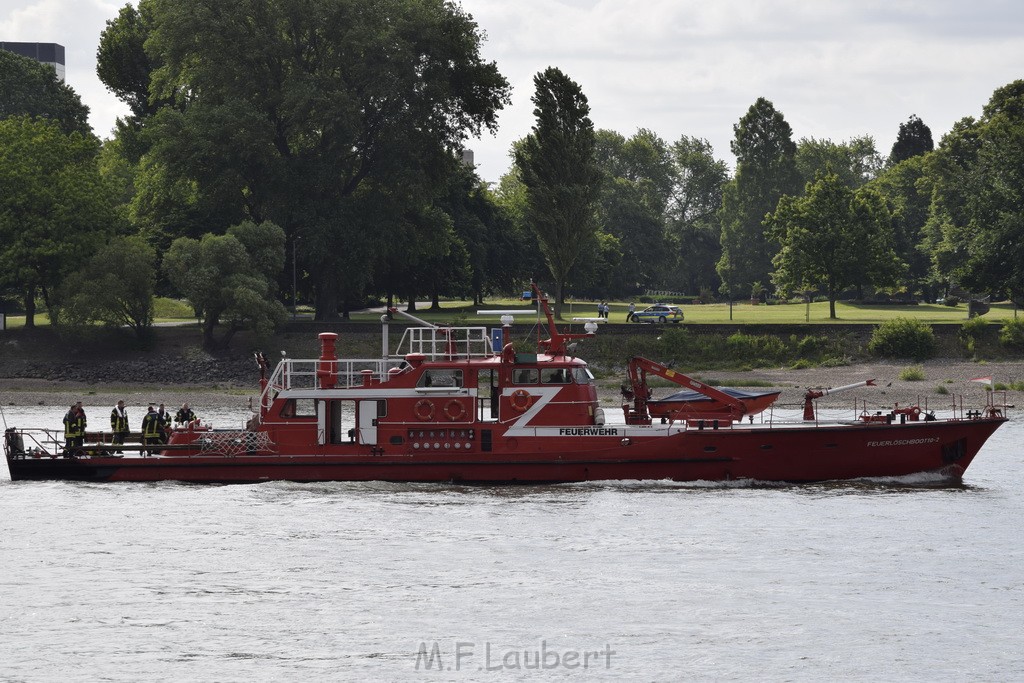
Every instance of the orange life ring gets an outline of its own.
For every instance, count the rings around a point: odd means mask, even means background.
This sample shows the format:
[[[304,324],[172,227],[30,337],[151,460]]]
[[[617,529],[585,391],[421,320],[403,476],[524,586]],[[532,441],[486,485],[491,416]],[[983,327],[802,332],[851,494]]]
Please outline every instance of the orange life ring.
[[[533,402],[533,396],[525,390],[521,389],[516,389],[510,396],[510,403],[512,407],[519,412],[523,412],[531,406]]]
[[[415,416],[420,420],[427,421],[432,419],[434,415],[434,404],[430,401],[426,399],[422,399],[415,404],[414,411]]]
[[[464,405],[459,401],[455,399],[451,399],[444,407],[444,413],[450,420],[454,421],[459,420],[465,417],[467,412]]]

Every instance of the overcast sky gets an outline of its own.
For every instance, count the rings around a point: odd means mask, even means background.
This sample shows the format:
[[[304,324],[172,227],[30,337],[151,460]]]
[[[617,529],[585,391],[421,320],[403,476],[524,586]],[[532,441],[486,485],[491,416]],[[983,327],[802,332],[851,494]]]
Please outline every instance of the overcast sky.
[[[499,134],[471,141],[481,177],[494,182],[508,168],[510,143],[531,131],[533,75],[549,66],[556,66],[581,85],[590,102],[594,124],[629,136],[640,128],[650,128],[670,142],[685,134],[708,139],[718,158],[735,163],[729,148],[733,126],[760,95],[770,99],[791,125],[795,136],[840,140],[871,134],[883,155],[891,149],[900,123],[915,113],[931,128],[936,143],[960,117],[977,116],[995,88],[1024,77],[1024,3],[1014,0],[465,0],[461,3],[488,36],[483,49],[513,86],[512,104],[501,113]],[[95,0],[1,0],[0,5],[0,40],[60,43],[66,47],[66,79],[91,109],[90,121],[98,135],[108,138],[116,117],[128,111],[101,84],[95,74],[95,53],[103,26],[126,2]]]

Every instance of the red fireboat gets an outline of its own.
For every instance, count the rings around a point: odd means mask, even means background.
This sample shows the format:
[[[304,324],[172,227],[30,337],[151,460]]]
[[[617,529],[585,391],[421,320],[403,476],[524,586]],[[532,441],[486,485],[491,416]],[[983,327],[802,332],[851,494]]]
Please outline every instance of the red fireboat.
[[[260,353],[260,398],[244,430],[211,429],[195,424],[173,431],[167,443],[151,454],[152,445],[110,445],[109,434],[95,436],[74,452],[63,451],[56,432],[10,428],[5,435],[5,452],[12,480],[145,481],[169,480],[200,483],[241,483],[273,480],[497,483],[546,483],[623,480],[810,482],[934,473],[958,482],[984,443],[1006,419],[1001,408],[990,403],[981,410],[956,410],[942,418],[913,406],[828,422],[816,419],[814,400],[834,390],[809,390],[802,420],[781,421],[763,414],[778,394],[753,399],[735,396],[641,357],[630,362],[631,386],[624,391],[622,423],[607,421],[588,365],[574,354],[579,342],[596,334],[596,323],[584,333],[562,333],[556,326],[545,296],[534,286],[534,295],[547,320],[548,338],[539,340],[536,352],[517,351],[511,340],[511,318],[504,318],[501,337],[493,341],[486,327],[441,327],[421,321],[406,330],[394,354],[389,352],[387,316],[382,317],[383,349],[379,359],[337,359],[335,352],[337,334],[320,333],[321,357],[312,360],[282,359],[273,373]],[[708,397],[707,401],[687,400],[672,408],[651,410],[645,375],[650,371]]]

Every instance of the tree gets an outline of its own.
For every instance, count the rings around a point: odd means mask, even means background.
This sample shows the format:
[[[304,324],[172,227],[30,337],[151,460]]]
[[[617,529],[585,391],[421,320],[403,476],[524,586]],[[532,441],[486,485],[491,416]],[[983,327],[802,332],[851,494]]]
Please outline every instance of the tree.
[[[197,312],[202,329],[204,347],[208,349],[227,348],[234,334],[249,327],[264,336],[287,319],[287,311],[277,299],[275,277],[283,269],[285,254],[285,236],[283,230],[272,223],[244,222],[230,228],[226,235],[205,234],[201,240],[181,238],[174,241],[164,258],[163,270],[171,282]],[[219,341],[215,336],[215,328],[222,324],[226,327]]]
[[[814,184],[809,184],[804,197],[783,197],[774,213],[767,218],[767,225],[783,247],[773,260],[777,268],[773,276],[777,286],[790,292],[824,287],[830,302],[830,318],[836,319],[835,302],[843,290],[867,278],[874,284],[888,284],[897,275],[900,265],[888,237],[888,217],[883,203],[870,192],[856,193],[844,185],[839,176],[833,173],[820,177]]]
[[[150,84],[152,73],[163,65],[158,59],[145,51],[145,43],[152,31],[154,0],[140,0],[137,8],[130,4],[123,6],[116,18],[107,21],[101,35],[96,57],[98,77],[114,95],[129,106],[136,120],[140,121],[154,114],[163,106],[173,101],[173,97],[165,99],[151,97]]]
[[[888,164],[892,166],[911,158],[933,151],[934,145],[930,129],[917,115],[911,115],[907,122],[900,124],[898,134],[889,156]]]
[[[767,284],[772,268],[772,258],[778,250],[778,244],[767,235],[763,222],[767,214],[774,211],[782,195],[798,195],[800,190],[799,174],[795,162],[796,146],[792,139],[792,130],[780,112],[766,98],[759,98],[734,127],[735,137],[730,147],[737,160],[736,176],[724,188],[721,214],[722,234],[721,238],[722,252],[717,268],[723,282],[722,288],[732,299],[740,288],[752,289],[755,283]]]
[[[97,322],[112,327],[129,327],[141,341],[150,333],[153,320],[153,298],[156,279],[156,251],[141,236],[114,237],[86,263],[85,267],[68,277],[60,288],[60,323],[62,327],[77,328]]]
[[[670,149],[672,184],[667,211],[667,233],[674,250],[674,256],[667,281],[683,285],[671,285],[670,289],[681,289],[695,294],[704,289],[713,289],[720,284],[715,265],[721,257],[721,229],[718,217],[722,204],[723,188],[728,179],[728,169],[725,162],[714,158],[712,145],[706,140],[683,135]]]
[[[926,299],[933,300],[935,296],[936,279],[931,267],[931,255],[926,243],[926,228],[932,196],[932,183],[926,172],[927,155],[919,155],[889,167],[868,185],[884,199],[890,214],[894,247],[898,256],[907,266],[902,284],[909,292],[922,291]]]
[[[628,139],[612,131],[601,130],[596,133],[595,155],[604,176],[598,203],[598,219],[601,232],[607,234],[597,240],[603,245],[596,257],[589,259],[590,278],[595,286],[589,291],[594,297],[620,296],[655,287],[669,264],[671,254],[666,244],[665,223],[666,207],[672,187],[672,165],[668,144],[652,131],[642,129]],[[611,250],[617,245],[619,250],[617,254]]]
[[[161,136],[153,151],[172,177],[193,181],[206,206],[235,206],[251,221],[272,220],[284,228],[290,242],[301,236],[299,256],[313,286],[318,319],[336,318],[340,300],[359,297],[378,255],[400,243],[394,238],[403,215],[429,205],[445,175],[447,161],[468,136],[495,129],[497,112],[508,100],[508,85],[493,63],[480,59],[481,35],[471,17],[454,4],[441,0],[272,0],[226,5],[198,0],[153,0],[152,30],[146,44],[147,56],[160,66],[152,73],[149,98],[175,99],[175,107],[163,107],[153,118]]]
[[[601,175],[594,158],[595,134],[589,115],[589,104],[580,87],[557,68],[550,67],[534,77],[535,93],[532,99],[536,120],[531,133],[514,148],[515,162],[526,190],[528,223],[536,235],[555,285],[556,298],[555,315],[560,317],[564,299],[564,287],[581,252],[592,247],[596,236],[595,205],[600,187]]]
[[[490,246],[488,257],[488,270],[498,291],[519,294],[530,280],[541,280],[548,271],[536,235],[527,223],[527,190],[514,163],[500,179],[492,195],[499,211],[498,229]],[[508,258],[507,254],[517,254],[515,259]]]
[[[26,327],[34,327],[36,295],[40,293],[49,306],[50,295],[68,274],[76,270],[112,232],[115,220],[109,196],[95,164],[100,143],[92,135],[84,136],[77,132],[64,134],[55,120],[20,118],[0,119],[0,286],[17,291],[23,299],[26,315]]]
[[[54,69],[35,60],[0,49],[0,119],[25,116],[46,118],[55,121],[64,134],[76,132],[91,137],[92,131],[88,123],[89,110],[72,88],[58,79]]]
[[[1020,306],[1024,306],[1024,189],[1024,79],[996,89],[978,121],[970,118],[958,122],[942,140],[938,149],[928,157],[928,176],[934,183],[928,230],[933,246],[933,263],[939,273],[974,291],[1008,295]]]
[[[813,182],[819,175],[831,172],[836,173],[847,186],[854,189],[862,186],[877,176],[883,165],[883,159],[876,149],[875,142],[871,136],[865,135],[835,144],[830,140],[818,140],[814,138],[802,138],[798,144],[795,160],[803,183]]]

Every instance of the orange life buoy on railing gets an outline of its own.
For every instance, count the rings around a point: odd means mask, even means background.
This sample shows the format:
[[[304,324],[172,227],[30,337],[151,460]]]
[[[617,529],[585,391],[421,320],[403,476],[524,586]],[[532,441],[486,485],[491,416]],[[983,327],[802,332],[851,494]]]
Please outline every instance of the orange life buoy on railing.
[[[417,418],[424,421],[431,420],[434,415],[434,406],[432,402],[426,399],[422,399],[416,403],[414,409],[414,413]]]
[[[523,412],[529,408],[533,401],[533,396],[523,389],[516,389],[510,396],[510,403],[512,407],[519,412]]]
[[[444,410],[445,415],[451,420],[454,421],[464,418],[466,414],[465,406],[459,401],[455,399],[452,399],[445,405]]]

